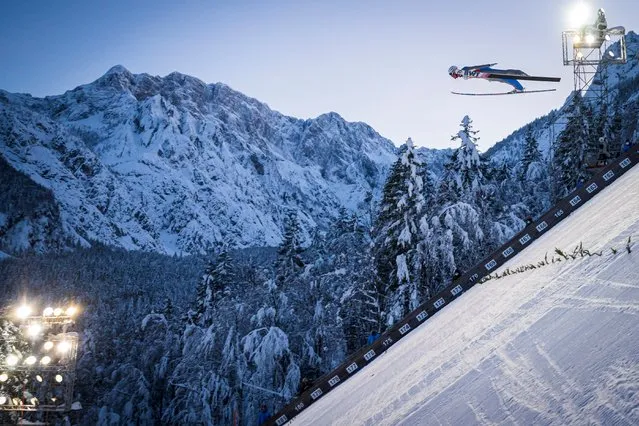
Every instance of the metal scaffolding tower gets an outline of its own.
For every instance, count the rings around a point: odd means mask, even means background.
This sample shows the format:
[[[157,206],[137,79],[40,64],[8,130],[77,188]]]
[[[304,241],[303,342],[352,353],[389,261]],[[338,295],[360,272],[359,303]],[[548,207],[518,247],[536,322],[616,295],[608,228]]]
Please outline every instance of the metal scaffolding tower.
[[[71,330],[74,325],[75,307],[63,308],[46,308],[42,315],[32,315],[29,307],[20,307],[16,315],[4,315],[0,311],[0,339],[3,343],[0,348],[0,418],[3,412],[13,412],[24,421],[40,421],[47,418],[42,413],[56,413],[63,414],[75,409],[73,401],[73,392],[76,375],[76,363],[78,348],[78,334]]]
[[[573,66],[574,80],[574,90],[585,96],[585,90],[589,90],[590,94],[587,100],[603,105],[608,103],[608,66],[614,64],[624,64],[627,60],[625,37],[625,27],[619,27],[608,28],[603,9],[599,9],[597,21],[592,25],[587,25],[577,29],[567,30],[562,32],[563,61],[565,66]]]

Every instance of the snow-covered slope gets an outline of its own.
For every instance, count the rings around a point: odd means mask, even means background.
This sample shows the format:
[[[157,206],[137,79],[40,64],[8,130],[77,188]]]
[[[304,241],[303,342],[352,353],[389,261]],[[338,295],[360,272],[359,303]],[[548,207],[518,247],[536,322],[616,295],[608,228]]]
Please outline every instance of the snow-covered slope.
[[[571,252],[579,243],[592,252],[603,251],[603,255],[561,262],[477,285],[399,342],[358,374],[322,398],[293,420],[293,425],[375,425],[404,424],[408,425],[449,424],[639,424],[639,264],[636,249],[629,254],[625,249],[629,236],[633,242],[639,239],[639,167],[635,167],[576,212],[539,239],[502,269],[537,263],[547,256],[552,257],[556,248]],[[620,251],[612,254],[611,247]]]
[[[26,175],[15,170],[0,156],[0,249],[13,253],[29,250],[41,253],[64,246],[65,238],[59,211],[52,192],[35,183]],[[0,251],[0,260],[3,256],[2,250]]]
[[[96,241],[129,249],[142,249],[170,253],[201,252],[220,243],[238,247],[276,245],[281,241],[281,221],[289,208],[297,212],[306,233],[318,226],[325,227],[341,207],[363,214],[369,210],[371,197],[380,191],[388,168],[396,155],[396,147],[366,124],[345,122],[337,113],[325,114],[314,119],[303,120],[284,116],[222,84],[206,84],[195,78],[177,73],[162,78],[143,74],[135,75],[117,65],[96,81],[59,95],[42,99],[0,91],[0,156],[39,185],[51,190],[59,209],[65,236],[83,245]],[[0,206],[0,213],[11,215],[6,206]]]

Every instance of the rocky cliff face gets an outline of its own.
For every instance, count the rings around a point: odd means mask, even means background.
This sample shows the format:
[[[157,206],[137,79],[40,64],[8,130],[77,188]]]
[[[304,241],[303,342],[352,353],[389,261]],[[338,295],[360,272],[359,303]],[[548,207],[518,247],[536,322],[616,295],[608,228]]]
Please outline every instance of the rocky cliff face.
[[[0,246],[4,250],[15,253],[27,250],[41,253],[51,250],[59,249],[70,243],[65,237],[62,227],[60,213],[52,192],[35,183],[27,176],[19,172],[9,165],[1,156],[0,158]],[[0,261],[7,255],[0,251]]]
[[[95,241],[124,248],[183,254],[201,252],[223,243],[236,247],[277,245],[280,241],[283,216],[290,210],[296,211],[307,236],[317,227],[326,227],[341,207],[364,215],[383,185],[387,169],[396,157],[396,147],[364,123],[348,123],[334,112],[307,120],[291,118],[269,109],[266,105],[220,84],[206,84],[195,78],[177,73],[162,78],[143,74],[135,75],[118,65],[96,81],[59,95],[42,99],[0,91],[0,156],[7,160],[0,167],[11,168],[30,179],[46,196],[41,209],[34,208],[33,223],[45,220],[54,232],[32,229],[32,242],[18,232],[19,216],[13,204],[0,203],[0,249],[9,252],[25,249],[45,250],[72,243],[88,245]]]

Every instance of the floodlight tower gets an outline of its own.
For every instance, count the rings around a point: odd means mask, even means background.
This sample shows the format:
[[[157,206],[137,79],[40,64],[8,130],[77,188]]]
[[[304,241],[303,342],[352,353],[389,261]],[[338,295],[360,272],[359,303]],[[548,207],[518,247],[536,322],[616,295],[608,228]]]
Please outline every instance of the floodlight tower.
[[[626,63],[627,57],[625,39],[625,28],[620,26],[609,28],[607,24],[605,13],[603,9],[599,9],[597,18],[594,24],[581,26],[577,29],[571,29],[562,32],[563,62],[565,66],[573,66],[574,80],[574,90],[584,95],[586,90],[589,89],[590,95],[588,100],[600,105],[607,104],[608,94],[607,69],[609,65]]]
[[[64,413],[74,409],[72,401],[78,345],[78,333],[68,330],[73,326],[78,309],[74,306],[70,306],[65,309],[48,307],[39,315],[33,313],[30,307],[23,305],[16,309],[13,315],[0,315],[0,320],[5,329],[0,329],[4,343],[0,349],[0,412],[20,412],[20,415],[53,412]]]

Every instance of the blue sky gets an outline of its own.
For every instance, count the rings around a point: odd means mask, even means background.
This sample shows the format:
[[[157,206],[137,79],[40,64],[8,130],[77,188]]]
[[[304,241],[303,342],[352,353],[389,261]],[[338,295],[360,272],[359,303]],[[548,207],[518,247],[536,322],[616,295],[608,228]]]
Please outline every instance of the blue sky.
[[[55,95],[96,79],[114,65],[121,64],[133,72],[164,76],[173,70],[192,75],[208,83],[223,82],[285,114],[307,119],[329,111],[337,112],[349,121],[364,121],[397,144],[411,136],[417,145],[440,148],[454,146],[449,140],[464,115],[470,115],[481,138],[480,150],[486,149],[526,123],[560,106],[573,88],[571,68],[562,66],[561,31],[570,27],[569,9],[581,0],[541,0],[521,2],[504,0],[427,2],[419,0],[230,1],[44,1],[4,2],[0,16],[0,88],[12,92],[25,92],[38,96]],[[528,73],[563,77],[560,85],[529,84],[529,89],[556,87],[558,92],[487,98],[453,96],[450,91],[503,91],[507,86],[486,82],[454,81],[447,76],[448,66],[475,64],[499,61],[499,66],[522,69]],[[629,30],[639,31],[639,0],[603,0],[598,2],[588,1],[594,13],[599,6],[605,8],[610,26],[623,25]]]

